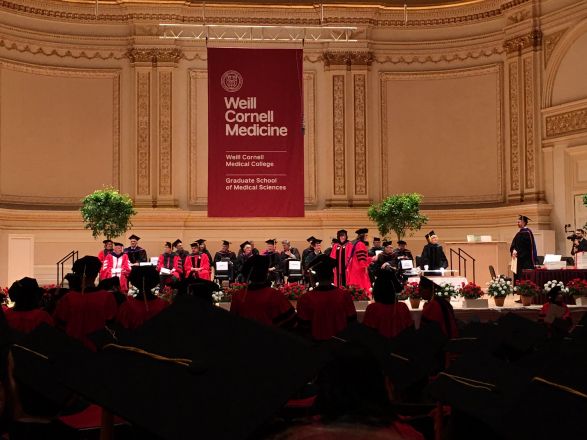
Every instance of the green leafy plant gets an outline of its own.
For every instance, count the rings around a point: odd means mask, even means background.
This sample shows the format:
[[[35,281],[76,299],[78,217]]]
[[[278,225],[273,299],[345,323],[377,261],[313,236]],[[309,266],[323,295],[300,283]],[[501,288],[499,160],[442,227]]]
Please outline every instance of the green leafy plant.
[[[368,210],[368,217],[375,222],[381,235],[385,236],[391,231],[395,232],[398,240],[404,238],[409,230],[411,236],[415,230],[420,230],[422,226],[427,223],[428,217],[420,213],[420,204],[422,200],[422,195],[415,193],[406,193],[402,194],[391,195],[379,203],[371,205]]]
[[[84,228],[92,230],[93,237],[97,238],[102,234],[108,239],[120,236],[132,227],[131,218],[136,212],[133,207],[133,202],[129,195],[119,193],[115,188],[109,187],[103,189],[97,190],[83,198],[80,210],[84,223]]]

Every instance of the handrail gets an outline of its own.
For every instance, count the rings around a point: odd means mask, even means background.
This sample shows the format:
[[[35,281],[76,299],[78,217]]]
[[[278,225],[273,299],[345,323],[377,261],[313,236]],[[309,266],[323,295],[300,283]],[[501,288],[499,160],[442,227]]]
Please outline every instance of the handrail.
[[[58,286],[62,285],[65,275],[65,271],[64,266],[70,259],[72,264],[79,258],[79,251],[72,251],[67,254],[56,263],[57,269],[57,276],[56,283]]]
[[[459,255],[462,253],[468,257],[472,260],[473,272],[473,283],[475,283],[476,279],[475,280],[476,268],[476,259],[468,253],[462,249],[460,248],[458,248]],[[466,265],[465,267],[465,278],[466,276]],[[467,260],[465,258],[465,265]]]
[[[469,261],[467,257],[472,261],[473,278],[472,282],[475,283],[476,279],[475,275],[476,271],[476,259],[471,255],[461,248],[457,248],[458,251],[453,250],[455,249],[450,248],[450,252],[449,254],[450,258],[450,262],[451,270],[453,267],[453,254],[455,254],[458,259],[458,268],[460,276],[467,277],[467,262]],[[463,270],[461,273],[461,261]]]

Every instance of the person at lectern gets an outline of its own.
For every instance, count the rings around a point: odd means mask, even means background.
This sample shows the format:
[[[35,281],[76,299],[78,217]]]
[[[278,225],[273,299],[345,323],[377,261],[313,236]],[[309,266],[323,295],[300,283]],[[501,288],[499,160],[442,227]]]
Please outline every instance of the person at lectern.
[[[438,237],[433,230],[424,236],[428,242],[424,247],[422,252],[420,265],[421,269],[430,271],[444,269],[448,268],[448,261],[442,247],[438,242]]]
[[[523,269],[534,269],[537,259],[537,252],[534,237],[532,231],[526,226],[530,220],[527,216],[520,215],[517,221],[517,225],[519,229],[512,242],[510,248],[511,256],[516,259],[516,270],[514,274],[514,279],[516,280],[520,279]]]

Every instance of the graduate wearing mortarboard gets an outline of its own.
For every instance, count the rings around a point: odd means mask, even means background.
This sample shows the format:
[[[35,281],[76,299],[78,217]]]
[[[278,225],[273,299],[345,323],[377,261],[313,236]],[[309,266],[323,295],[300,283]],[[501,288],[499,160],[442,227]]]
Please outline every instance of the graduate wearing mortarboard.
[[[250,241],[246,241],[240,244],[240,250],[237,259],[235,271],[236,273],[236,278],[238,282],[246,282],[246,277],[243,272],[244,267],[246,262],[254,255],[254,250],[253,246]]]
[[[183,269],[183,267],[186,258],[189,254],[189,252],[188,251],[184,249],[182,241],[178,238],[172,244],[172,246],[175,250],[175,254],[179,256],[181,263]]]
[[[536,264],[537,256],[536,246],[533,234],[531,230],[527,226],[530,219],[523,215],[518,216],[517,225],[519,230],[513,239],[510,248],[510,252],[513,258],[517,258],[516,270],[514,274],[515,281],[516,280],[520,279],[523,269],[534,269]]]
[[[263,253],[264,256],[268,257],[269,261],[269,280],[276,284],[281,284],[282,279],[281,268],[281,261],[279,253],[275,250],[276,240],[274,239],[270,239],[265,241],[266,245],[267,245],[266,249]]]
[[[169,241],[164,244],[164,251],[159,257],[157,266],[157,270],[160,274],[161,285],[170,285],[175,286],[182,279],[182,269],[180,257],[172,252],[172,245]]]
[[[342,229],[337,232],[337,241],[333,242],[331,250],[328,255],[336,260],[337,264],[334,268],[334,285],[340,287],[346,287],[347,283],[346,276],[346,266],[351,252],[352,244],[348,239],[348,234],[346,230]]]
[[[430,231],[425,237],[428,243],[424,247],[421,256],[421,269],[425,270],[426,269],[433,271],[448,268],[448,261],[441,245],[438,244],[438,237],[434,231]]]
[[[235,271],[235,266],[237,261],[237,257],[235,253],[229,249],[230,242],[226,240],[222,240],[221,249],[215,253],[213,262],[215,267],[216,262],[226,261],[228,262],[229,272],[229,281],[232,282],[234,281]]]
[[[192,253],[186,258],[184,266],[184,274],[187,280],[194,279],[196,278],[210,281],[211,276],[210,261],[207,255],[201,251],[201,245],[204,241],[202,238],[192,243],[191,244]]]
[[[115,242],[113,251],[107,255],[102,263],[102,268],[100,272],[100,281],[111,278],[116,277],[120,278],[120,291],[124,293],[128,292],[128,276],[131,270],[130,258],[128,254],[123,251],[123,244],[119,242]]]
[[[130,246],[124,249],[124,253],[127,254],[131,265],[139,265],[139,263],[148,261],[146,250],[139,246],[138,247],[138,242],[141,238],[133,234],[129,237],[130,242]]]
[[[103,262],[106,256],[111,253],[113,252],[113,241],[109,239],[105,239],[104,241],[103,239],[104,248],[99,252],[98,257],[99,258],[101,262]]]
[[[352,248],[347,260],[346,277],[347,286],[355,286],[363,289],[370,295],[371,284],[368,272],[368,267],[370,262],[368,258],[368,248],[366,242],[366,237],[368,233],[368,229],[362,228],[356,231],[357,237],[352,243]]]

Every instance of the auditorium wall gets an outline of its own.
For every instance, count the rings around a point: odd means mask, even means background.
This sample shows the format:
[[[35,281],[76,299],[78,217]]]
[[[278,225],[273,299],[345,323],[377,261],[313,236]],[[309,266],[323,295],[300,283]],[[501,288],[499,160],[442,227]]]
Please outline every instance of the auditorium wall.
[[[96,16],[94,2],[11,0],[0,3],[0,286],[10,283],[8,259],[20,258],[30,268],[29,252],[8,253],[20,236],[33,237],[34,257],[30,274],[51,281],[57,260],[71,250],[94,254],[101,246],[82,225],[77,209],[80,197],[103,185],[112,185],[131,195],[139,211],[132,228],[152,256],[159,253],[163,240],[207,238],[213,251],[221,238],[233,241],[233,247],[245,239],[290,238],[300,248],[311,233],[328,241],[339,228],[373,227],[366,215],[366,206],[393,192],[422,192],[430,226],[446,241],[464,240],[467,234],[492,235],[496,240],[509,241],[516,231],[515,222],[518,212],[530,216],[544,243],[543,251],[567,253],[564,225],[578,226],[587,219],[577,196],[587,191],[587,63],[587,4],[570,0],[489,0],[439,8],[409,8],[405,18],[403,8],[324,6],[323,24],[357,26],[362,30],[357,43],[304,43],[304,186],[306,217],[297,219],[207,219],[207,82],[205,41],[161,40],[158,23],[174,20],[194,23],[319,25],[320,8],[207,5],[125,1],[100,5]],[[230,43],[247,47],[301,47],[297,44]],[[417,253],[424,242],[420,233],[409,241]]]

